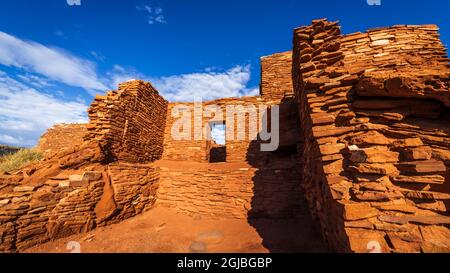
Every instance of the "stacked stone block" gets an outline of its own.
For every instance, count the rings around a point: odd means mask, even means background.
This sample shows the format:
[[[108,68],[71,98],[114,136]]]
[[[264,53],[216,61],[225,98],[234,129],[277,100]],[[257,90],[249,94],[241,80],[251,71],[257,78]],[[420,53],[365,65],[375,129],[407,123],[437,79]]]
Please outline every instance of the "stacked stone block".
[[[52,154],[60,152],[64,150],[69,150],[81,145],[84,141],[84,137],[86,136],[87,132],[87,124],[58,124],[47,130],[47,131],[40,139],[37,148],[41,151],[47,156],[51,156]]]
[[[269,164],[257,168],[249,164],[237,163],[223,163],[215,164],[199,163],[161,162],[161,180],[157,193],[157,205],[173,208],[183,213],[194,215],[204,215],[215,218],[230,218],[245,219],[253,217],[280,218],[288,218],[295,217],[305,212],[305,207],[302,202],[302,193],[299,184],[299,176],[293,161],[288,158],[284,160],[274,160]]]
[[[292,71],[292,51],[277,53],[269,56],[261,57],[261,76],[260,95],[267,100],[280,100],[293,98]]]
[[[108,92],[106,96],[97,96],[89,109],[89,114],[90,122],[88,126],[89,133],[85,140],[94,140],[100,143],[104,148],[110,152],[112,157],[116,160],[123,160],[128,162],[139,163],[151,162],[161,158],[163,151],[163,144],[164,132],[160,129],[165,127],[167,108],[167,101],[162,98],[149,82],[138,81],[130,81],[120,85],[119,90]]]
[[[20,251],[44,242],[78,233],[90,231],[96,227],[119,222],[138,214],[154,205],[159,178],[159,169],[150,165],[123,163],[104,164],[108,156],[96,142],[88,142],[75,149],[62,151],[38,163],[27,167],[19,172],[0,176],[0,251],[5,252]]]
[[[438,38],[436,26],[401,26],[371,31],[365,34],[341,36],[338,24],[322,20],[316,20],[309,26],[296,29],[294,33],[294,53],[293,76],[296,96],[298,101],[304,141],[301,160],[303,184],[311,211],[324,237],[335,251],[375,252],[435,252],[450,251],[450,237],[448,209],[450,194],[447,186],[450,181],[448,160],[450,131],[448,113],[448,60],[445,56],[445,51]]]

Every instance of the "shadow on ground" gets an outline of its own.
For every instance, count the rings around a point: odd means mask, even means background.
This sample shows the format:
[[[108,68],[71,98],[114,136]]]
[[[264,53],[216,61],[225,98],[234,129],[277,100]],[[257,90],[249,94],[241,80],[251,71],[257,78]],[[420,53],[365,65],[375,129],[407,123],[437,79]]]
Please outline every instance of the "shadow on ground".
[[[315,229],[314,223],[310,215],[305,197],[301,185],[301,176],[296,143],[298,139],[296,135],[291,136],[291,140],[283,139],[283,135],[280,135],[280,146],[276,152],[261,152],[261,140],[252,141],[247,152],[247,160],[251,166],[258,169],[253,178],[254,186],[254,195],[251,202],[251,209],[248,214],[248,222],[258,233],[263,240],[263,246],[273,253],[295,253],[328,252],[328,249]],[[299,124],[299,120],[291,120],[290,122],[280,123],[280,132],[293,132],[292,128],[286,128],[295,124]],[[281,120],[286,119],[281,110],[280,112]]]

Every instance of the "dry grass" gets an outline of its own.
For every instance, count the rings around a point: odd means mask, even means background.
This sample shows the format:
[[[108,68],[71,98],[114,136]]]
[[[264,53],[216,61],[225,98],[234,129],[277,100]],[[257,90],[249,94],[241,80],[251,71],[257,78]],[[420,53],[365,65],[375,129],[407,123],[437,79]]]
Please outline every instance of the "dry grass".
[[[0,172],[11,172],[22,168],[31,163],[39,161],[42,157],[42,153],[34,149],[21,149],[15,153],[7,155],[0,157]]]

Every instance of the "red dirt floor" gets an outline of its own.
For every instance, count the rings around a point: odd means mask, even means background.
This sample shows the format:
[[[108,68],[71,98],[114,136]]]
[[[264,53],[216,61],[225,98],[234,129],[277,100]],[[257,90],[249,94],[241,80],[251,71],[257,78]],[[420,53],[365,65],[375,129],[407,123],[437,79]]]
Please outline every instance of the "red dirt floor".
[[[326,252],[327,250],[312,227],[309,216],[302,217],[297,219],[264,219],[252,220],[252,224],[257,223],[260,235],[246,219],[214,219],[198,215],[193,217],[175,212],[172,208],[157,207],[140,215],[117,224],[98,228],[88,233],[80,234],[50,242],[26,250],[27,253],[67,253],[72,252],[70,246],[76,242],[80,244],[80,253],[181,253],[200,252],[223,253],[256,253],[279,252]]]

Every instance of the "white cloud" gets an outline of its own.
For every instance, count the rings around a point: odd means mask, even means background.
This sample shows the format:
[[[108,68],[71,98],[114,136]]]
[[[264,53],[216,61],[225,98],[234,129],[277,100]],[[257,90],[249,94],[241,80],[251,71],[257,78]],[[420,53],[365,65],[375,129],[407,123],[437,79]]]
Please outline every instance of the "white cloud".
[[[253,96],[259,93],[258,88],[251,88],[247,87],[250,77],[250,65],[238,65],[226,71],[220,71],[215,67],[208,67],[203,72],[177,75],[164,77],[148,77],[134,70],[115,65],[112,70],[101,77],[97,76],[96,66],[94,62],[76,57],[60,49],[51,48],[35,42],[22,40],[0,31],[0,64],[21,68],[25,73],[16,75],[18,79],[36,88],[43,88],[58,82],[85,89],[92,95],[103,93],[108,89],[116,89],[119,83],[132,79],[141,79],[150,81],[167,100],[174,101],[191,101],[196,97],[200,97],[204,100],[210,100],[223,97]],[[162,15],[162,8],[145,5],[138,8],[152,14]],[[90,54],[98,60],[105,58],[100,54],[91,50]]]
[[[97,76],[96,64],[91,61],[79,58],[63,50],[51,48],[35,42],[22,40],[0,31],[0,64],[11,67],[19,68],[13,77],[0,70],[0,142],[13,145],[30,146],[35,144],[42,133],[50,127],[57,123],[74,123],[87,122],[86,111],[88,104],[79,96],[68,101],[58,99],[64,96],[63,92],[54,88],[59,87],[59,83],[83,88],[91,94],[102,93],[108,89],[116,89],[118,84],[133,79],[140,79],[150,81],[165,99],[171,101],[192,101],[196,98],[200,98],[204,101],[227,97],[256,96],[259,92],[258,88],[249,88],[248,84],[250,80],[250,65],[238,65],[224,71],[214,67],[208,67],[202,72],[161,77],[151,77],[141,74],[134,69],[115,65],[112,70],[102,75],[102,77]],[[146,10],[162,16],[162,9],[154,8],[147,6]],[[93,51],[89,53],[98,60],[105,58],[97,52]],[[48,93],[48,87],[52,87],[52,94]]]
[[[17,138],[4,134],[0,134],[0,143],[4,143],[10,145],[15,145],[19,146],[23,145],[23,139],[19,137]]]
[[[226,71],[221,72],[211,71],[215,68],[208,68],[205,72],[176,75],[164,77],[148,77],[132,69],[128,69],[115,64],[114,69],[107,75],[111,79],[109,85],[111,89],[116,89],[119,83],[134,79],[140,79],[151,82],[153,85],[165,99],[174,102],[185,102],[194,101],[194,99],[201,99],[205,101],[229,97],[255,96],[259,95],[259,87],[248,88],[247,86],[251,76],[250,69],[250,65],[237,65]]]
[[[226,141],[226,128],[224,124],[215,124],[217,125],[213,125],[211,129],[211,137],[216,143],[221,145],[225,145]]]
[[[249,89],[247,85],[250,79],[250,65],[242,66],[238,65],[224,72],[212,72],[196,73],[172,76],[152,79],[151,81],[164,97],[170,101],[192,101],[196,98],[200,98],[204,101],[227,97],[236,97],[256,95],[257,92],[255,88]]]
[[[135,70],[131,68],[127,69],[121,66],[116,64],[111,71],[107,73],[107,76],[109,80],[109,88],[112,89],[117,89],[118,85],[129,80],[136,79],[140,79],[145,80],[147,77],[143,75]]]
[[[75,56],[59,49],[51,48],[35,42],[22,40],[3,32],[0,32],[0,64],[16,67],[32,72],[40,74],[50,79],[64,83],[71,86],[81,87],[88,90],[105,90],[106,86],[102,82],[97,76],[95,63]]]
[[[56,30],[54,33],[55,35],[63,39],[67,39],[67,37],[64,32],[60,30]]]
[[[88,106],[78,101],[65,101],[57,99],[51,95],[46,94],[35,89],[21,82],[14,80],[5,73],[0,70],[0,142],[5,144],[25,146],[31,146],[35,144],[42,133],[55,124],[60,123],[82,123],[87,122],[86,111]]]
[[[24,74],[26,75],[17,75],[18,78],[22,81],[32,85],[39,88],[48,87],[54,85],[46,78],[33,75],[29,73]]]
[[[142,5],[135,8],[139,11],[142,11],[147,13],[147,20],[148,24],[152,25],[157,23],[162,24],[166,24],[167,22],[163,13],[163,9],[161,7],[157,6],[146,5]]]
[[[106,60],[105,56],[104,56],[101,54],[93,50],[89,52],[91,53],[90,54],[97,60],[101,62],[104,62]]]
[[[110,88],[116,89],[119,83],[125,82],[132,79],[140,79],[151,82],[153,85],[165,99],[174,102],[185,102],[194,101],[194,99],[201,99],[205,101],[229,97],[255,96],[259,95],[259,87],[248,88],[247,86],[251,76],[250,69],[250,65],[237,65],[226,71],[220,72],[212,71],[214,68],[208,68],[205,72],[176,75],[164,77],[148,77],[132,69],[127,69],[115,64],[114,69],[107,75],[110,79]]]

